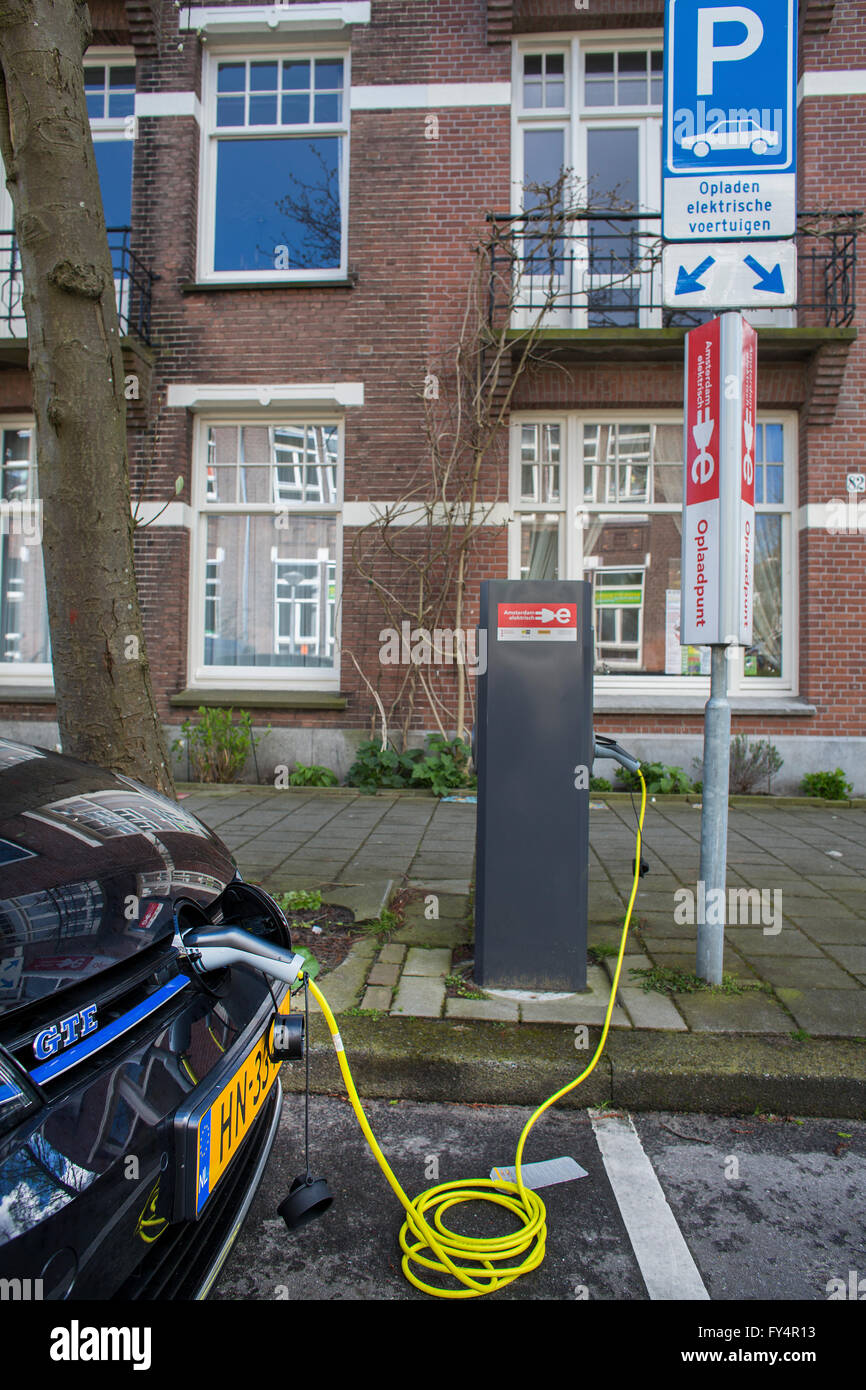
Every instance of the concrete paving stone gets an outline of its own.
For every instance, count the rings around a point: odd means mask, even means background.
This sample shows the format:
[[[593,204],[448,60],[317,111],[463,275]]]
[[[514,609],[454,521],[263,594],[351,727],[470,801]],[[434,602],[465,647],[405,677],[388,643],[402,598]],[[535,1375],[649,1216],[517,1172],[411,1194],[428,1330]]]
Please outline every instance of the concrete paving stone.
[[[781,986],[777,991],[779,997],[790,1010],[799,1026],[815,1037],[830,1036],[866,1037],[866,996],[861,990],[841,989],[818,989],[805,991]]]
[[[426,949],[417,947],[411,947],[408,952],[403,969],[403,977],[424,977],[443,978],[449,973],[451,965],[451,952],[443,948]]]
[[[830,918],[842,921],[864,921],[864,917],[856,912],[852,907],[826,895],[820,899],[801,898],[791,894],[783,894],[784,915],[800,921],[819,921]]]
[[[375,952],[375,942],[371,940],[360,940],[353,944],[346,958],[340,965],[317,980],[333,1012],[337,1014],[355,1006],[364,986],[368,969]],[[312,995],[310,999],[310,1014],[322,1012]],[[293,1000],[293,1012],[303,1007],[302,995],[299,1002]]]
[[[466,943],[471,938],[469,925],[452,918],[438,920],[417,920],[394,933],[391,940],[407,945],[427,948],[446,947],[452,948]]]
[[[634,1027],[659,1030],[686,1031],[687,1025],[670,997],[656,992],[645,992],[640,987],[628,986],[620,986],[617,997],[618,1003],[622,1004],[629,1016]]]
[[[685,1018],[689,1028],[693,1031],[725,1033],[731,1032],[784,1034],[792,1031],[790,1018],[776,1001],[760,991],[750,991],[739,996],[704,991],[693,994],[679,994],[675,996],[676,1006]]]
[[[620,978],[621,984],[629,982],[629,970],[634,969],[652,969],[652,962],[647,954],[639,953],[627,953],[624,957]],[[615,973],[617,961],[616,956],[610,956],[604,960],[604,968],[611,983]]]
[[[517,1023],[519,1019],[519,1006],[515,1000],[489,999],[446,998],[445,1018],[472,1019],[494,1021],[509,1021]]]
[[[400,974],[400,968],[399,964],[376,963],[369,972],[367,982],[369,986],[386,986],[390,989],[396,987]]]
[[[807,935],[820,944],[849,944],[856,945],[866,942],[866,922],[861,918],[839,919],[828,911],[825,919],[797,919],[796,914],[792,912],[792,917]]]
[[[854,977],[830,960],[811,957],[775,960],[761,956],[759,972],[762,978],[769,981],[774,987],[791,987],[801,989],[848,988],[859,989]],[[866,1011],[866,998],[864,998],[864,1011]]]
[[[408,887],[423,887],[425,891],[458,894],[467,894],[470,890],[472,881],[469,877],[423,878],[413,876],[409,878]]]
[[[533,1022],[554,1023],[570,1025],[578,1024],[597,1025],[603,1024],[607,1008],[607,999],[601,999],[588,994],[574,994],[548,1000],[539,999],[520,1001],[521,1017],[524,1023]],[[630,1019],[618,1004],[613,1010],[611,1026],[631,1028]]]
[[[408,976],[404,973],[391,1009],[391,1015],[405,1015],[417,1017],[440,1018],[445,997],[445,987],[443,979],[426,976]]]
[[[832,943],[825,943],[824,948],[827,953],[846,970],[855,974],[866,973],[866,945],[856,945]]]
[[[373,921],[378,918],[390,895],[392,884],[391,878],[379,878],[360,885],[341,887],[339,885],[322,892],[323,901],[349,908],[353,913],[355,922]]]
[[[368,987],[365,991],[361,1006],[365,1009],[378,1010],[386,1013],[390,1010],[393,992],[391,987],[386,987],[380,985]]]
[[[774,934],[765,934],[763,928],[727,928],[725,933],[728,941],[747,959],[754,957],[774,957],[778,959],[785,957],[820,957],[822,953],[819,947],[794,925],[789,922],[783,922],[782,930]]]
[[[653,963],[665,969],[675,969],[691,974],[696,973],[696,950],[673,952],[657,952],[652,948]],[[723,971],[735,978],[750,982],[754,982],[755,974],[738,954],[726,945],[723,957]],[[639,984],[639,977],[628,975],[625,982],[632,985]]]
[[[405,957],[406,952],[406,948],[402,945],[394,943],[388,943],[380,951],[378,957],[378,961],[383,964],[392,965],[401,965]]]

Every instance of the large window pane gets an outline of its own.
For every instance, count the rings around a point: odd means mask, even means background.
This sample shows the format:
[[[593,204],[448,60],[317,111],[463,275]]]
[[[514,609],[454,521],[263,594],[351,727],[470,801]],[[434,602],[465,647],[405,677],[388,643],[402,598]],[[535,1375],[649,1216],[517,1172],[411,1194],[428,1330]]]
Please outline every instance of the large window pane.
[[[207,517],[204,660],[206,665],[272,667],[329,667],[333,665],[333,609],[335,604],[336,520],[331,517],[288,515],[277,528],[272,515],[223,515]]]
[[[744,675],[752,677],[779,677],[782,671],[782,517],[758,513],[756,517],[755,542],[755,598],[753,624],[753,645],[744,653]]]
[[[279,269],[334,269],[341,265],[342,208],[341,203],[341,138],[324,136],[316,138],[291,137],[255,139],[220,139],[217,154],[216,221],[214,270],[218,271],[259,271]]]
[[[520,579],[554,580],[559,578],[558,543],[560,519],[557,515],[523,514],[520,518]]]

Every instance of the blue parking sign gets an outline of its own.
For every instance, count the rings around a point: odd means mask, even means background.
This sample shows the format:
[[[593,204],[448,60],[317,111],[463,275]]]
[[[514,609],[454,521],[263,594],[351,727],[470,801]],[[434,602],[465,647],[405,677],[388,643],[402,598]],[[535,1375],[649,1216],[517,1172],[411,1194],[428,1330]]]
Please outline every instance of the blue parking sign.
[[[666,0],[663,159],[663,236],[675,240],[778,238],[794,234],[796,221],[795,182],[796,158],[796,0],[750,0],[744,4],[709,3],[705,0]]]

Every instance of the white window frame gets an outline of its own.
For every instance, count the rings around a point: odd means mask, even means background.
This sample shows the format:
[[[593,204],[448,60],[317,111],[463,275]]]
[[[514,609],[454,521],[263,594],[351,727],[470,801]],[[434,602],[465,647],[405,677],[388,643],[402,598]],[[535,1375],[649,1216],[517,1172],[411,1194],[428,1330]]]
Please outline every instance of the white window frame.
[[[0,651],[0,686],[4,691],[22,685],[43,689],[47,692],[53,691],[54,684],[52,663],[13,662],[4,660]],[[26,414],[4,416],[0,422],[0,444],[2,444],[2,431],[29,429],[32,437],[31,458],[35,455],[36,441],[35,418]],[[0,520],[4,533],[11,524],[13,503],[0,500]],[[42,499],[38,496],[28,501],[39,521],[40,537],[42,529]],[[47,600],[46,596],[46,623],[47,619]]]
[[[631,510],[608,503],[586,504],[583,499],[583,428],[590,424],[682,424],[682,412],[648,407],[642,410],[522,410],[511,415],[509,481],[512,520],[509,530],[508,573],[511,578],[520,578],[520,515],[528,513],[561,517],[557,569],[560,579],[590,579],[592,571],[584,569],[583,540],[583,514],[591,512],[612,519],[644,518],[655,513],[676,511],[666,504],[637,504]],[[730,694],[738,696],[765,697],[797,695],[799,688],[799,650],[798,625],[799,603],[798,534],[799,530],[798,467],[799,420],[795,412],[761,409],[757,422],[783,425],[784,504],[756,503],[756,512],[782,515],[782,674],[779,678],[744,675],[742,647],[728,663]],[[532,423],[560,424],[560,505],[521,502],[521,425]],[[597,693],[624,695],[641,693],[709,695],[709,677],[654,674],[617,675],[595,674],[594,687]],[[628,567],[618,563],[605,568],[643,568],[643,558]]]
[[[204,54],[202,85],[202,114],[197,262],[197,278],[201,283],[300,284],[310,281],[345,280],[348,272],[348,245],[351,102],[351,50],[347,43],[296,42],[277,45],[272,41],[209,49]],[[217,146],[220,138],[298,138],[305,136],[338,136],[342,141],[340,196],[341,216],[341,258],[339,268],[300,268],[215,271],[214,264],[216,221]],[[217,127],[216,113],[218,64],[225,63],[285,59],[335,59],[343,62],[344,84],[341,122],[302,126],[257,126]]]
[[[192,504],[193,517],[190,541],[188,671],[188,686],[205,694],[210,690],[247,687],[264,692],[310,689],[331,692],[340,690],[340,614],[336,611],[333,641],[333,667],[204,666],[207,537],[207,518],[218,515],[266,515],[275,519],[284,513],[333,517],[335,521],[334,551],[336,604],[339,611],[343,568],[343,511],[345,452],[345,423],[343,417],[311,409],[300,411],[285,408],[275,411],[242,409],[230,412],[196,414],[193,432]],[[292,424],[336,426],[338,443],[338,494],[336,503],[215,503],[207,501],[207,437],[209,428],[223,426],[282,426]]]

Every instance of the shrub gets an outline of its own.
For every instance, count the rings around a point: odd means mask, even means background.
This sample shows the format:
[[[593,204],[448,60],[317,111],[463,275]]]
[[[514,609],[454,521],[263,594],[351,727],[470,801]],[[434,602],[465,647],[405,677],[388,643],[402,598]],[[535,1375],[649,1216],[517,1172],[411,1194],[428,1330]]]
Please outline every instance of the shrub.
[[[852,784],[848,782],[842,769],[838,768],[834,771],[821,771],[804,775],[802,782],[802,789],[806,795],[832,800],[844,800],[851,796],[852,790]]]
[[[305,765],[298,762],[288,777],[289,786],[316,786],[321,787],[338,785],[338,777],[332,770],[321,765]]]
[[[251,715],[246,711],[238,710],[238,722],[234,722],[232,709],[198,707],[199,723],[195,724],[189,718],[180,725],[184,738],[175,740],[173,750],[187,750],[192,780],[213,783],[225,783],[234,781],[246,761],[248,754],[253,751],[260,739],[253,737]]]
[[[439,735],[432,735],[427,737],[424,757],[413,767],[411,780],[414,784],[429,786],[436,796],[441,796],[452,790],[476,785],[476,779],[468,773],[472,750],[469,744],[458,738],[448,740]]]
[[[379,788],[404,788],[412,786],[429,786],[437,796],[445,795],[450,790],[475,786],[477,780],[469,774],[470,745],[457,737],[450,740],[438,735],[427,736],[425,748],[398,752],[390,747],[382,748],[379,742],[372,740],[359,745],[355,761],[349,771],[346,783],[365,792],[373,792]]]
[[[757,782],[765,777],[767,781],[767,791],[770,791],[772,778],[779,770],[783,764],[783,760],[774,745],[768,740],[758,740],[750,745],[746,735],[739,734],[732,740],[730,754],[729,789],[732,794],[749,794]]]
[[[592,792],[608,792],[612,791],[612,785],[609,780],[601,777],[590,776],[589,789]]]
[[[350,768],[347,777],[347,785],[357,787],[364,792],[373,792],[379,788],[400,788],[410,785],[413,768],[423,755],[422,750],[410,750],[401,754],[389,746],[383,748],[377,740],[370,740],[361,743],[358,747],[355,761]]]

